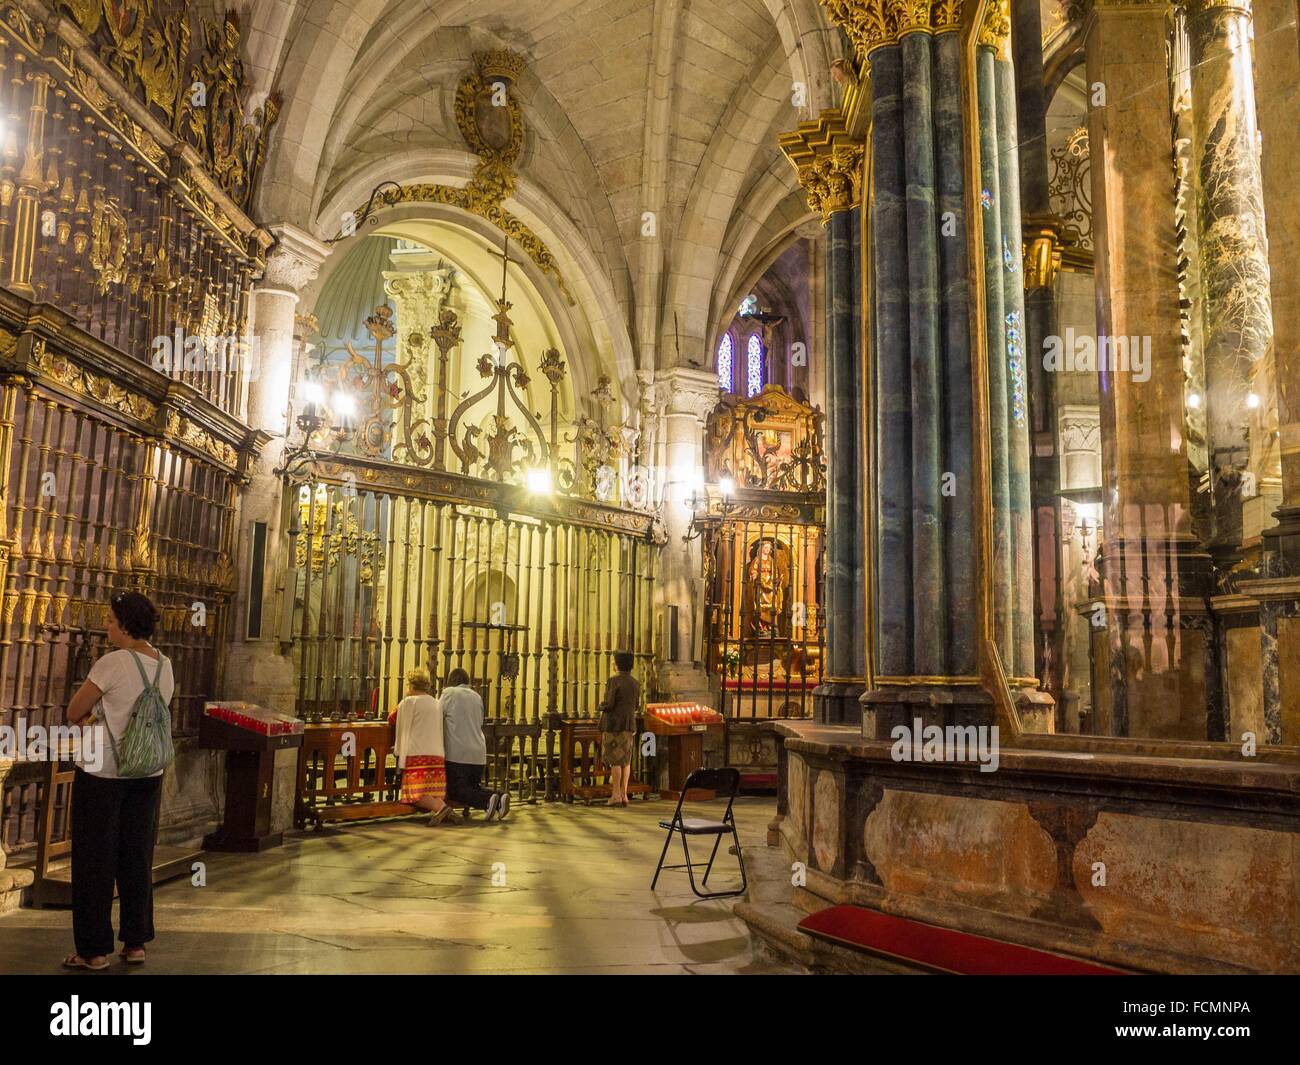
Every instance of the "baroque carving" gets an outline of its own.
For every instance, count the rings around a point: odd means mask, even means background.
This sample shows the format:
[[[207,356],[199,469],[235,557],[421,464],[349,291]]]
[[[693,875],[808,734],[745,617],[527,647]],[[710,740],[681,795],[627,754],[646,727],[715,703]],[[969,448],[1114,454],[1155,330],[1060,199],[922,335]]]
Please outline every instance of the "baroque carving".
[[[166,432],[168,436],[201,451],[220,462],[232,467],[238,464],[238,451],[229,443],[214,436],[175,411],[169,411],[166,424]]]
[[[1009,60],[1010,23],[1009,0],[988,0],[977,39],[979,44],[993,48],[998,57],[1005,60]]]
[[[522,110],[511,89],[523,70],[523,59],[508,51],[474,53],[474,69],[463,78],[457,88],[455,111],[457,124],[468,147],[480,158],[474,175],[464,188],[427,183],[388,187],[376,195],[372,204],[358,206],[351,214],[359,220],[369,217],[373,225],[374,204],[389,206],[405,203],[439,203],[463,209],[488,221],[518,244],[541,271],[553,279],[568,301],[573,302],[556,260],[543,240],[518,218],[501,205],[514,192],[515,166],[522,148],[524,132]]]
[[[128,230],[126,220],[115,198],[99,198],[96,203],[91,223],[91,244],[90,251],[91,263],[96,275],[95,288],[103,295],[111,285],[120,284],[127,279],[126,259],[128,240]]]
[[[937,33],[954,31],[960,28],[963,0],[942,0],[938,2],[923,0],[820,0],[831,22],[846,33],[860,58],[865,61],[875,49],[896,43],[904,35],[915,32]]]
[[[177,132],[200,152],[221,188],[241,207],[248,206],[254,182],[265,155],[267,133],[278,115],[278,98],[272,95],[251,111],[244,106],[244,73],[240,55],[240,30],[238,18],[233,12],[227,12],[223,26],[205,20],[203,24],[204,52],[190,70],[190,87],[180,95],[177,113]],[[200,85],[205,89],[203,106],[195,106],[195,91]]]
[[[706,468],[711,479],[733,477],[738,487],[802,493],[823,492],[826,486],[823,446],[823,416],[820,410],[798,402],[777,385],[769,385],[760,393],[747,399],[723,398],[709,417],[705,444]]]
[[[189,51],[190,27],[184,16],[185,4],[156,0],[59,0],[58,7],[71,16],[81,30],[94,44],[100,57],[130,91],[143,97],[146,103],[161,110],[168,118],[174,118],[181,89],[183,66]]]
[[[107,377],[84,368],[65,356],[51,352],[42,341],[37,341],[33,350],[33,364],[39,374],[68,390],[140,421],[151,421],[157,413],[157,406],[145,397],[127,389]]]
[[[795,168],[811,209],[820,213],[824,224],[833,212],[852,209],[860,203],[865,154],[863,145],[848,135],[841,112],[835,108],[822,112],[818,119],[802,123],[792,132],[779,137],[780,148]]]
[[[833,149],[829,155],[818,156],[799,171],[800,180],[804,187],[809,208],[820,213],[825,222],[833,212],[854,208],[860,201],[860,188],[864,150],[862,145],[844,144]]]
[[[104,63],[131,93],[141,99],[170,130],[198,151],[215,182],[242,209],[247,208],[265,153],[268,133],[278,114],[278,97],[272,96],[253,109],[246,104],[246,87],[240,51],[240,26],[238,16],[229,11],[221,24],[203,20],[199,52],[191,58],[190,4],[177,0],[58,0],[57,8],[71,17]],[[96,108],[110,107],[110,115],[153,161],[161,164],[166,154],[148,134],[110,102],[103,88],[77,62],[72,48],[62,42],[59,51],[60,62],[72,73],[74,83]]]

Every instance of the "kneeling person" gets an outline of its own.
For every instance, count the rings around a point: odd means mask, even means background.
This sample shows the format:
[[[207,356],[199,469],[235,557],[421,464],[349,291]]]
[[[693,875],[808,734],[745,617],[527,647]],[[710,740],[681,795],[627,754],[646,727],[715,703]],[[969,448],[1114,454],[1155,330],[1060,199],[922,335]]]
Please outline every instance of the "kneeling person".
[[[509,792],[495,793],[481,786],[481,779],[486,763],[486,746],[483,730],[484,711],[481,697],[469,685],[469,677],[464,669],[455,668],[448,676],[441,698],[447,773],[447,796],[451,804],[486,810],[485,821],[497,817],[502,820],[508,815],[510,800]]]

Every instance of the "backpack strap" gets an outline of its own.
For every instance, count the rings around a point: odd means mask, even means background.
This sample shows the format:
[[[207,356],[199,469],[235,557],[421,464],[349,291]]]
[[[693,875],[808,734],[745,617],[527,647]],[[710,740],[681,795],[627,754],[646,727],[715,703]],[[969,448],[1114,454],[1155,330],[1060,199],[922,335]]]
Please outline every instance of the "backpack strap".
[[[157,689],[165,657],[160,651],[154,678],[152,682],[149,681],[141,660],[142,656],[133,650],[130,651],[137,666],[143,684],[146,690],[151,689]]]

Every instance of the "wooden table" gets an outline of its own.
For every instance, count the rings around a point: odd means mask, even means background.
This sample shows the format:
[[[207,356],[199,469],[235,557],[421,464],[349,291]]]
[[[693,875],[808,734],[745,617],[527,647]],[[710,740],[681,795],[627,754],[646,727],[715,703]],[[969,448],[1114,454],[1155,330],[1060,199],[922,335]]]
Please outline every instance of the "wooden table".
[[[258,852],[283,844],[283,832],[271,832],[272,797],[276,750],[302,747],[303,733],[269,736],[205,715],[200,718],[199,743],[201,748],[226,751],[226,796],[224,818],[221,827],[203,839],[205,850],[224,852]]]
[[[660,796],[673,800],[679,798],[686,780],[694,769],[704,767],[703,742],[707,734],[721,734],[726,726],[723,720],[698,723],[671,724],[648,713],[645,718],[645,729],[656,734],[656,751],[661,758],[666,756],[668,772],[668,786],[659,788]],[[713,793],[702,789],[693,789],[687,799],[702,801],[713,798]]]

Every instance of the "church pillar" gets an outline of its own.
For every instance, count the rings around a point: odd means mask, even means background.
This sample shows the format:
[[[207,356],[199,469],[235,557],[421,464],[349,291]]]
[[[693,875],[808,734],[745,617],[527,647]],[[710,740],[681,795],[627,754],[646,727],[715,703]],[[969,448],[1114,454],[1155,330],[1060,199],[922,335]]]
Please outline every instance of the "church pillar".
[[[863,385],[861,330],[861,194],[864,147],[849,135],[839,110],[830,110],[783,138],[783,148],[797,168],[811,208],[821,212],[827,237],[824,274],[825,340],[822,358],[827,400],[825,449],[827,469],[826,529],[822,568],[822,606],[824,645],[821,682],[814,692],[814,715],[818,721],[839,724],[859,720],[858,700],[866,685],[865,600],[866,545],[864,540]]]
[[[864,734],[888,738],[893,728],[920,718],[928,724],[991,724],[995,720],[993,691],[985,683],[997,650],[1028,728],[1051,730],[1050,697],[1034,690],[1032,576],[1021,230],[1014,82],[1008,51],[1006,2],[989,4],[990,30],[997,42],[979,49],[977,114],[963,111],[962,13],[958,5],[882,5],[873,0],[837,0],[827,11],[849,35],[871,74],[867,258],[870,274],[859,285],[871,318],[862,377],[869,400],[868,464],[856,481],[866,547],[870,618],[861,639],[870,649],[863,668],[869,684],[860,701]],[[982,270],[987,332],[976,341],[971,332],[971,287],[980,276],[968,250],[976,232],[986,247]],[[968,176],[967,127],[979,123],[981,173]],[[862,392],[838,388],[828,380],[831,417],[837,403],[857,404]],[[968,201],[982,203],[977,231],[968,229]]]
[[[1276,525],[1264,532],[1264,579],[1238,583],[1241,591],[1260,601],[1264,733],[1258,737],[1261,742],[1300,744],[1300,385],[1300,205],[1295,194],[1295,162],[1300,153],[1300,44],[1294,0],[1254,0],[1255,93],[1262,144],[1262,192],[1268,235],[1268,252],[1281,460],[1282,503],[1275,513]],[[1239,739],[1241,730],[1234,724],[1230,738]]]
[[[1093,218],[1099,337],[1129,337],[1150,345],[1149,379],[1119,367],[1100,371],[1105,544],[1100,559],[1103,594],[1094,606],[1094,709],[1100,733],[1162,738],[1219,739],[1224,735],[1215,656],[1207,612],[1209,558],[1192,531],[1184,417],[1175,221],[1172,201],[1171,123],[1169,93],[1152,79],[1166,69],[1167,3],[1116,3],[1094,0],[1084,22],[1086,77],[1094,95],[1103,90],[1106,100],[1089,108],[1088,130],[1092,156]]]
[[[1064,727],[1063,673],[1065,654],[1065,603],[1061,556],[1060,466],[1056,428],[1057,391],[1055,375],[1045,371],[1041,357],[1049,338],[1059,333],[1054,289],[1061,262],[1060,221],[1052,212],[1049,191],[1047,116],[1043,63],[1041,5],[1039,0],[1013,0],[1011,8],[1020,164],[1020,193],[1023,213],[1025,345],[1029,391],[1031,495],[1035,536],[1034,607],[1036,645],[1035,673],[1057,702],[1057,729]]]
[[[281,461],[287,431],[287,406],[294,354],[295,318],[300,290],[314,279],[329,249],[301,230],[285,225],[269,227],[279,241],[269,255],[265,272],[253,292],[251,329],[255,340],[255,369],[250,378],[247,407],[250,428],[262,431],[270,437],[249,473],[249,480],[241,494],[238,521],[238,588],[234,602],[235,617],[225,673],[228,696],[286,711],[292,711],[296,696],[296,677],[291,655],[282,652],[279,644],[282,589],[276,585],[291,572],[283,556],[287,546],[283,481],[272,473]],[[265,523],[265,558],[258,574],[253,574],[254,524]],[[259,623],[250,631],[250,600],[257,576],[260,580]]]
[[[669,697],[711,702],[707,677],[699,663],[703,661],[703,649],[698,644],[703,632],[704,595],[700,539],[686,540],[692,514],[688,501],[700,483],[704,464],[703,447],[705,420],[719,400],[716,374],[678,366],[656,376],[656,404],[661,416],[665,478],[664,524],[668,538],[660,557],[660,578],[655,587],[658,617],[669,619],[668,607],[676,607],[676,626],[664,628],[658,687]]]
[[[1032,519],[1029,472],[1029,404],[1025,341],[1025,303],[1022,271],[1021,212],[1015,82],[1008,46],[1009,21],[1005,1],[991,0],[976,51],[978,92],[985,298],[985,317],[989,385],[993,531],[994,634],[1008,678],[1030,680],[1034,676]]]
[[[1280,502],[1280,472],[1273,426],[1275,415],[1269,269],[1253,80],[1252,30],[1249,0],[1185,0],[1192,102],[1193,160],[1196,176],[1206,389],[1205,404],[1208,436],[1213,524],[1209,547],[1222,576],[1241,556],[1243,543],[1258,539],[1268,513]]]

